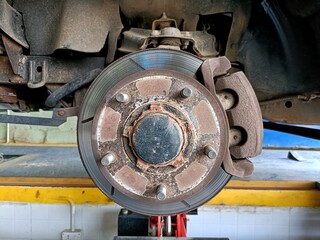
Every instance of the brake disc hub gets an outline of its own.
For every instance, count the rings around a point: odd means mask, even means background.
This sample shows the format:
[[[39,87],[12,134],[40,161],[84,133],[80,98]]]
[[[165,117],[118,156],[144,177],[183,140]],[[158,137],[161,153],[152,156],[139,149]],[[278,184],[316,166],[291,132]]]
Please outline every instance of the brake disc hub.
[[[169,116],[165,114],[150,114],[139,121],[137,125],[134,129],[133,135],[131,136],[133,148],[138,157],[144,161],[151,164],[161,164],[169,162],[175,158],[180,153],[183,141],[183,137],[182,130],[174,119]]]
[[[171,71],[153,70],[131,75],[121,81],[106,93],[105,101],[101,103],[95,114],[93,121],[93,133],[92,144],[94,153],[100,160],[99,166],[105,177],[122,193],[144,201],[157,201],[166,202],[182,200],[190,196],[194,191],[198,191],[212,180],[222,163],[229,142],[228,127],[225,114],[217,98],[208,91],[203,85],[191,78],[179,73]],[[110,153],[114,155],[116,160],[107,165],[103,164],[104,157]],[[164,198],[157,198],[159,186],[167,190]],[[119,101],[119,95],[126,96],[126,101]],[[211,155],[206,151],[210,146]]]

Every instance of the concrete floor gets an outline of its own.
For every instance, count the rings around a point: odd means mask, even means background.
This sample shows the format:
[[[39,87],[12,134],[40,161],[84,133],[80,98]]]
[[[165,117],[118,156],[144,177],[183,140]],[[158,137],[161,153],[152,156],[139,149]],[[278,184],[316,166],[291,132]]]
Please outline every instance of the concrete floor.
[[[40,177],[75,177],[86,178],[88,176],[82,164],[78,151],[76,147],[48,147],[12,146],[0,145],[0,153],[3,157],[0,156],[0,176]],[[300,161],[289,159],[288,154],[289,150],[269,150],[265,149],[260,156],[251,159],[255,166],[255,170],[252,176],[245,178],[247,180],[295,180],[320,181],[320,151],[303,151],[295,150],[293,154],[298,155]]]

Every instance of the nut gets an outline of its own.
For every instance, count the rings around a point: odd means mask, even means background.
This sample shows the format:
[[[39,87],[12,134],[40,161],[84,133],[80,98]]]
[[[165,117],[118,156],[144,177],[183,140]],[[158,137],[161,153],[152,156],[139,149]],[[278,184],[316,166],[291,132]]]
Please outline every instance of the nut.
[[[181,90],[180,94],[182,98],[187,98],[191,96],[192,94],[192,90],[190,88],[186,87],[185,88]]]

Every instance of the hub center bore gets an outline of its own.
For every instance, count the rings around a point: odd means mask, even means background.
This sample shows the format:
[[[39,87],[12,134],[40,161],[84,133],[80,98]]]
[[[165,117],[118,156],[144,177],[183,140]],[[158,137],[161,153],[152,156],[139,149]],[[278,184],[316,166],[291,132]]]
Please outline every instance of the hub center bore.
[[[151,164],[160,164],[168,162],[176,158],[180,152],[183,144],[183,134],[181,129],[177,122],[172,118],[166,114],[154,113],[144,117],[138,122],[133,131],[133,135],[132,139],[133,145],[134,150],[139,157],[144,161]]]

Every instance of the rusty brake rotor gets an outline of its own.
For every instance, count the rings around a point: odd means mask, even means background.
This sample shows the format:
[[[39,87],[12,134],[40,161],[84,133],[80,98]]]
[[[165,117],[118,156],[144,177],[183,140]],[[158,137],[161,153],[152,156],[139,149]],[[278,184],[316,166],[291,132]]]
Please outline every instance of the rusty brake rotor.
[[[78,123],[78,136],[79,150],[84,164],[90,176],[101,190],[114,201],[133,211],[149,215],[169,215],[189,211],[201,205],[218,193],[229,180],[230,174],[244,176],[252,172],[252,163],[245,159],[258,153],[260,148],[252,149],[253,144],[257,142],[258,136],[253,141],[249,140],[259,132],[259,115],[252,117],[252,111],[258,112],[254,96],[247,101],[243,100],[252,95],[253,89],[246,90],[247,85],[250,85],[244,75],[227,74],[230,64],[226,58],[216,58],[203,61],[192,55],[180,51],[164,50],[149,50],[130,54],[107,67],[97,78],[89,89],[83,102]],[[247,117],[252,119],[254,129],[244,123]],[[249,105],[254,107],[245,114],[238,113]],[[230,80],[230,76],[235,76],[236,80]],[[196,75],[202,71],[202,77]],[[204,81],[205,86],[199,82]]]

